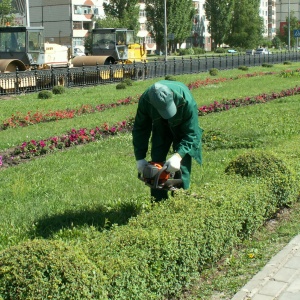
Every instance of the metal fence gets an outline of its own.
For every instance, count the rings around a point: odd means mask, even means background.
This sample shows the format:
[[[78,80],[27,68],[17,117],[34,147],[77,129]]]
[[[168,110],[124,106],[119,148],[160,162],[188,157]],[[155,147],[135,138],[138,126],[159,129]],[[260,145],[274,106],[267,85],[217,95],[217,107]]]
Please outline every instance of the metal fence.
[[[181,57],[177,57],[146,62],[142,63],[108,65],[84,66],[80,67],[54,68],[47,70],[18,71],[9,73],[0,73],[0,95],[17,94],[24,93],[37,92],[43,90],[50,90],[57,85],[62,85],[66,87],[85,86],[92,86],[120,82],[127,78],[134,80],[143,80],[171,75],[195,74],[208,71],[213,68],[221,70],[232,69],[242,66],[250,67],[265,64],[279,64],[288,61],[292,62],[299,61],[300,57],[300,52],[291,52],[287,51],[266,55],[254,55],[238,54],[190,57],[191,58]]]

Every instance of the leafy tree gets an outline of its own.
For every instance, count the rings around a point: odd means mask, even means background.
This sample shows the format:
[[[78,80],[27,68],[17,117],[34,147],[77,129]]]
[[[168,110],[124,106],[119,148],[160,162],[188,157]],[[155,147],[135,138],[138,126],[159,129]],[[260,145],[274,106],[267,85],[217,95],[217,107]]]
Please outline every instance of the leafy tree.
[[[219,46],[223,43],[226,37],[227,32],[229,32],[230,26],[230,22],[232,17],[232,13],[234,2],[234,0],[206,0],[205,5],[205,12],[207,20],[209,21],[208,30],[211,35],[213,46],[212,48],[214,49]]]
[[[282,45],[282,42],[280,38],[279,37],[279,33],[277,33],[277,34],[272,40],[272,44],[276,49],[280,49]]]
[[[139,14],[139,0],[110,0],[109,3],[103,3],[104,11],[107,17],[106,19],[99,20],[99,24],[98,26],[103,28],[106,27],[121,27],[137,31],[139,30],[139,24],[138,20]],[[102,24],[105,26],[100,26]]]
[[[106,17],[101,19],[97,19],[96,21],[95,28],[122,28],[120,27],[128,28],[123,26],[122,27],[120,20],[116,17],[108,16]]]
[[[293,10],[290,14],[290,46],[293,47],[296,45],[296,39],[293,35],[293,31],[297,29],[299,29],[299,21],[295,15],[295,13]],[[283,28],[283,34],[282,32],[278,32],[278,35],[281,41],[287,45],[288,45],[288,21],[289,23],[288,16],[287,16],[286,20],[286,24]]]
[[[166,0],[167,12],[167,29],[168,33],[173,35],[175,40],[171,41],[175,44],[184,42],[191,35],[192,23],[192,19],[195,14],[195,11],[192,0]],[[157,45],[157,49],[160,50],[164,49],[164,36],[165,18],[164,1],[160,0],[145,0],[146,7],[147,21],[147,28],[150,33],[155,40]]]
[[[5,26],[7,22],[12,23],[13,23],[14,19],[14,15],[12,15],[13,11],[12,2],[11,0],[3,0],[1,1],[0,2],[0,26]]]
[[[263,21],[259,14],[260,0],[240,0],[234,2],[233,9],[233,15],[230,24],[230,28],[229,33],[226,39],[226,43],[227,43],[231,46],[244,48],[245,49],[250,48],[254,48],[261,44],[262,39],[263,27]]]

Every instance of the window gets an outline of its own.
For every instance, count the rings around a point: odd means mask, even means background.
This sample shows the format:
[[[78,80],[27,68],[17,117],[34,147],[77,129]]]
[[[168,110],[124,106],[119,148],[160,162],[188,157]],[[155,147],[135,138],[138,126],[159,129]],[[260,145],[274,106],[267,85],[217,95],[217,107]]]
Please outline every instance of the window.
[[[91,22],[83,22],[83,29],[85,30],[89,30],[90,28]]]
[[[82,22],[76,21],[74,21],[73,24],[73,29],[76,30],[81,30],[82,28]]]
[[[93,10],[92,10],[91,6],[78,5],[74,5],[74,14],[78,14],[82,15],[83,14],[93,14]]]
[[[146,13],[145,10],[140,10],[139,12],[139,16],[142,17],[146,17]]]

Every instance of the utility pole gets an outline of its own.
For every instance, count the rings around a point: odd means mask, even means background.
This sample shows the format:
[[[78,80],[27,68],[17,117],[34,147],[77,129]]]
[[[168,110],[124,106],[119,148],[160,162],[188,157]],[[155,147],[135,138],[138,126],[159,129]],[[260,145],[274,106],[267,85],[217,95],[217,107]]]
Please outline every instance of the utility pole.
[[[288,51],[290,51],[290,42],[291,38],[290,33],[290,0],[288,0]]]
[[[167,60],[167,10],[166,1],[168,0],[164,0],[164,38],[165,54],[165,60]]]
[[[30,22],[29,7],[29,0],[25,0],[26,2],[26,26],[29,27],[30,27]]]

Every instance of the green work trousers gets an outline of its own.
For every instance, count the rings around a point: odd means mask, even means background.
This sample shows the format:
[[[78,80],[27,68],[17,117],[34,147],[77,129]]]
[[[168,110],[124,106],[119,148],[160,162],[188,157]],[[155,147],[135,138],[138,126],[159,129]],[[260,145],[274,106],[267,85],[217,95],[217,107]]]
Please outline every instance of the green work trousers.
[[[169,152],[173,143],[173,150],[176,150],[176,144],[180,142],[175,141],[172,133],[168,125],[165,124],[163,132],[160,127],[160,135],[156,134],[155,126],[153,128],[152,137],[151,160],[155,162],[165,162],[167,158]],[[190,178],[192,162],[192,158],[188,153],[182,158],[181,165],[182,187],[184,189],[188,189],[190,185]],[[154,197],[154,201],[158,202],[164,199],[168,199],[168,191],[160,189],[151,189],[151,196]]]

